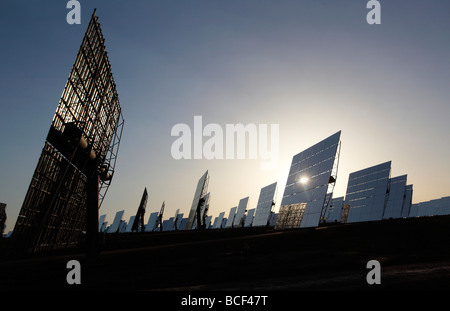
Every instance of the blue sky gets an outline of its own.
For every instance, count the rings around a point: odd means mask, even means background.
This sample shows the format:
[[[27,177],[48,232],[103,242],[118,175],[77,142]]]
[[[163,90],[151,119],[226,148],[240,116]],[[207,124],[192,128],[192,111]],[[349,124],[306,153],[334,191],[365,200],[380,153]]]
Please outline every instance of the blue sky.
[[[206,169],[210,171],[211,215],[215,216],[237,205],[241,198],[250,196],[249,208],[256,207],[260,187],[279,181],[277,207],[281,199],[292,156],[340,130],[342,143],[339,174],[335,190],[337,196],[344,196],[349,173],[392,159],[392,177],[408,173],[408,183],[414,185],[413,201],[418,202],[450,195],[450,164],[449,124],[450,26],[448,1],[381,1],[381,25],[367,25],[366,0],[317,1],[219,0],[123,1],[81,1],[81,25],[67,25],[66,20],[66,1],[22,1],[0,0],[0,202],[7,203],[7,231],[12,230],[27,190],[55,110],[76,56],[93,9],[97,9],[123,112],[125,124],[115,177],[100,212],[111,223],[117,210],[125,210],[125,220],[136,213],[145,186],[149,194],[147,212],[158,211],[163,200],[167,201],[165,218],[172,217],[178,207],[187,216],[197,182]],[[278,168],[271,171],[261,171],[258,160],[174,160],[169,151],[175,138],[170,135],[173,126],[181,122],[193,126],[194,115],[202,115],[204,124],[280,124],[280,145]]]

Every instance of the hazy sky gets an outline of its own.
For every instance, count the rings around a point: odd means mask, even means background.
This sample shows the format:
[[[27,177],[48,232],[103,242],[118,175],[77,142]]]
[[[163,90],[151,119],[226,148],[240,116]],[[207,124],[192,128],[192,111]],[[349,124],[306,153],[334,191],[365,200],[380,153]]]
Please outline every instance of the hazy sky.
[[[114,179],[100,212],[111,225],[116,211],[125,210],[125,221],[135,214],[145,186],[149,194],[146,218],[166,201],[165,220],[172,216],[177,208],[187,217],[198,179],[208,169],[210,173],[211,206],[209,214],[214,217],[238,204],[241,198],[250,196],[249,208],[256,208],[260,188],[278,180],[277,209],[281,200],[292,156],[340,130],[342,146],[335,196],[344,196],[349,173],[392,159],[392,177],[408,173],[408,184],[414,184],[413,203],[450,195],[449,89],[450,73],[450,4],[449,0],[413,1],[409,0],[381,1],[381,25],[368,25],[366,0],[241,0],[81,1],[81,25],[68,25],[66,21],[66,1],[34,1],[0,0],[0,202],[7,203],[7,231],[12,230],[21,207],[54,114],[94,8],[97,9],[125,120],[125,125]],[[260,170],[260,160],[174,160],[170,148],[177,137],[171,137],[171,128],[178,123],[186,123],[193,128],[194,115],[202,115],[204,124],[272,124],[279,124],[279,159],[277,169],[266,171]]]

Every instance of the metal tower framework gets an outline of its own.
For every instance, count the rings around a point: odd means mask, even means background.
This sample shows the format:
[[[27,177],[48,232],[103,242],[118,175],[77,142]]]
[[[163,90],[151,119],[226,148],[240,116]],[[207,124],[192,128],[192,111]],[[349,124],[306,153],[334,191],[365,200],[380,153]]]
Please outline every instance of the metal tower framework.
[[[16,249],[22,252],[31,253],[77,246],[82,238],[82,232],[86,229],[88,243],[95,247],[98,230],[98,212],[110,184],[115,168],[124,122],[117,92],[98,19],[95,9],[90,21],[55,114],[36,168],[14,229],[13,238]]]
[[[327,191],[327,193],[325,197],[323,206],[321,214],[320,222],[323,223],[325,222],[326,218],[325,216],[330,205],[332,199],[335,186],[337,180],[339,163],[341,145],[341,141],[339,141],[338,144],[334,162],[329,180]]]
[[[296,228],[300,227],[304,214],[307,203],[296,203],[294,204],[284,205],[280,207],[278,218],[274,228],[277,229],[287,229]]]
[[[165,201],[163,201],[160,211],[158,215],[157,226],[159,226],[161,232],[163,230],[162,226],[163,220],[162,222],[165,206]],[[156,230],[156,227],[155,228]]]
[[[145,188],[142,196],[140,204],[133,223],[132,225],[132,229],[130,230],[134,231],[139,232],[139,231],[144,232],[145,229],[144,220],[145,211],[147,203],[148,197],[147,189]]]

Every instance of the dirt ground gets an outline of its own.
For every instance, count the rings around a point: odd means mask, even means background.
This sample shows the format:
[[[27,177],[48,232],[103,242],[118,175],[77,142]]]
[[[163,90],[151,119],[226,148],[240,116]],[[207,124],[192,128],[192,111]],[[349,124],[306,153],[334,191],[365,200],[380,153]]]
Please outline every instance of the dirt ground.
[[[0,290],[120,290],[196,292],[211,291],[249,292],[336,291],[356,290],[360,291],[407,290],[450,290],[450,215],[426,218],[404,219],[352,224],[336,224],[317,228],[277,231],[270,228],[254,228],[219,230],[210,230],[203,232],[165,232],[107,235],[99,257],[95,260],[88,260],[81,250],[77,249],[34,257],[22,258],[7,256],[8,241],[2,241],[3,256],[0,260]],[[69,285],[65,279],[69,271],[65,264],[72,259],[78,260],[81,265],[81,285]],[[365,266],[369,260],[377,260],[380,264],[380,284],[369,285],[365,279],[370,270]]]

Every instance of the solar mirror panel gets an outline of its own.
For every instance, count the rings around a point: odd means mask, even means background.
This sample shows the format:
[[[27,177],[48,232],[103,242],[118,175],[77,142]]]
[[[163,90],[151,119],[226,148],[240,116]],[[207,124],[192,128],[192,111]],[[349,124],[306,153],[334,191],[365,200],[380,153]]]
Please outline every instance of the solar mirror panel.
[[[229,215],[226,222],[225,228],[231,228],[233,227],[234,219],[236,213],[237,207],[234,207],[230,209]]]
[[[183,218],[183,214],[177,214],[176,221],[174,223],[174,230],[180,230],[181,226],[181,223]]]
[[[413,185],[406,185],[405,188],[405,199],[404,199],[402,208],[401,217],[404,218],[409,217],[411,209],[413,192]]]
[[[342,213],[342,210],[344,202],[344,197],[339,197],[337,198],[333,198],[331,201],[327,210],[326,221],[327,223],[340,222]]]
[[[172,231],[173,229],[174,223],[174,219],[175,218],[171,217],[167,220],[164,220],[162,224],[162,231]]]
[[[278,213],[271,213],[271,215],[269,221],[269,226],[270,226],[274,227],[276,223],[276,221],[278,217]]]
[[[301,215],[301,218],[296,219],[296,225],[299,227],[317,227],[322,217],[322,213],[328,205],[327,199],[331,197],[329,190],[330,185],[334,185],[335,180],[334,171],[337,165],[337,156],[340,144],[340,137],[341,133],[340,131],[327,138],[307,149],[299,153],[293,157],[282,201],[280,207],[280,214],[277,221],[283,221],[283,206],[290,206],[285,211],[296,211],[296,215]],[[277,228],[283,227],[278,224]],[[303,203],[307,204],[299,207]]]
[[[106,214],[102,215],[99,218],[99,223],[98,225],[99,231],[100,233],[102,228],[104,221],[105,223]]]
[[[124,212],[124,210],[120,211],[118,211],[115,216],[113,223],[109,228],[108,231],[108,233],[117,233],[119,230],[122,219]]]
[[[206,171],[199,180],[196,189],[189,214],[188,216],[188,220],[186,224],[186,230],[191,230],[194,226],[194,222],[196,222],[196,217],[197,209],[199,202],[202,197],[204,197],[207,192],[208,182],[209,178],[208,171]]]
[[[87,224],[92,230],[92,217],[87,217],[88,192],[87,188],[97,187],[95,202],[97,219],[94,219],[94,225],[98,226],[98,210],[109,186],[114,169],[123,126],[123,119],[117,92],[98,19],[94,11],[62,94],[54,116],[41,154],[15,226],[13,237],[16,250],[30,253],[77,246],[81,239],[83,231],[87,230]],[[100,179],[92,177],[97,170],[101,170]],[[91,216],[92,209],[88,209]],[[90,219],[88,225],[86,219]]]
[[[212,217],[211,215],[209,216],[207,216],[205,222],[205,229],[210,229],[211,225]]]
[[[225,212],[221,212],[217,218],[216,216],[216,218],[213,225],[212,229],[220,229],[222,225],[223,217],[224,219]]]
[[[406,189],[407,175],[404,175],[392,178],[391,178],[389,182],[389,192],[388,199],[385,211],[382,219],[400,218],[401,216],[404,200],[406,196]]]
[[[254,209],[249,209],[247,214],[245,218],[244,227],[251,227],[252,225],[253,220],[255,211],[256,211],[255,207]]]
[[[105,222],[103,222],[101,226],[99,228],[99,232],[100,232],[104,233],[106,230],[108,223],[106,220]]]
[[[185,230],[186,228],[186,224],[188,220],[187,218],[182,218],[179,226],[178,230]]]
[[[274,202],[277,188],[277,184],[276,182],[261,188],[259,197],[255,213],[252,224],[253,227],[262,226],[267,226]]]
[[[233,222],[233,227],[237,228],[238,227],[242,227],[243,225],[243,220],[247,207],[249,199],[249,197],[246,197],[241,199],[238,205],[235,216]]]
[[[348,223],[357,222],[381,220],[386,206],[390,172],[391,166],[391,161],[389,161],[384,163],[355,172],[351,173],[349,177],[345,201],[350,207],[347,220]]]
[[[449,215],[450,213],[450,197],[446,196],[448,197],[445,197],[441,198],[442,208],[442,215]]]
[[[137,210],[136,215],[133,221],[131,229],[133,231],[139,232],[140,231],[144,231],[144,226],[145,228],[144,221],[144,217],[147,203],[148,199],[148,193],[146,188],[145,188],[139,205]]]
[[[130,218],[127,224],[126,231],[124,232],[132,232],[133,225],[135,220],[136,216],[130,216]]]
[[[154,231],[155,230],[157,226],[158,216],[159,213],[158,212],[154,212],[150,214],[147,224],[145,227],[145,231],[148,232]]]

